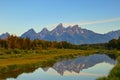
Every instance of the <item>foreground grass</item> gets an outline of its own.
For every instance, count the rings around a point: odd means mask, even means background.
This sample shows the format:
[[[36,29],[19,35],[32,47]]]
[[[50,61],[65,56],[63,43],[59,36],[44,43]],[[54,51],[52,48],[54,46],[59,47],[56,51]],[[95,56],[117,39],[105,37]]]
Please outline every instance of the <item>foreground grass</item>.
[[[1,55],[0,56],[0,67],[5,67],[9,65],[12,65],[17,64],[15,65],[19,64],[17,65],[24,64],[29,64],[38,62],[47,61],[53,59],[51,60],[55,59],[55,61],[58,57],[58,59],[66,57],[74,57],[80,55],[85,55],[92,54],[96,52],[95,50],[88,51],[82,50],[67,49],[54,49],[52,50],[40,50],[42,51],[36,50],[31,50],[27,51],[23,50],[18,50],[18,52],[16,51],[18,53],[14,53],[14,50],[7,50],[8,53],[7,54],[5,53]],[[5,50],[2,52],[6,52]],[[8,54],[9,53],[11,54]]]
[[[42,50],[25,50],[11,49],[7,50],[3,49],[0,49],[0,78],[3,79],[7,78],[8,77],[16,77],[21,73],[26,72],[30,72],[35,70],[36,68],[41,67],[46,67],[51,66],[56,62],[65,58],[73,58],[77,56],[88,55],[97,53],[100,54],[98,53],[106,54],[110,55],[112,58],[116,58],[117,56],[118,62],[118,63],[111,71],[108,77],[100,78],[97,80],[120,80],[119,73],[120,75],[120,51],[114,50],[108,50],[100,49],[102,50],[98,49],[100,50],[93,49],[89,50],[83,50],[67,49],[58,49]]]
[[[44,50],[16,50],[18,49],[12,50],[7,50],[1,49],[0,52],[1,50],[0,55],[0,78],[3,79],[7,78],[8,77],[18,77],[16,76],[23,72],[30,72],[34,70],[39,67],[46,67],[51,66],[56,62],[65,58],[73,58],[77,56],[86,55],[93,54],[97,52],[94,50],[89,51],[87,50],[83,50],[67,49],[60,49]]]
[[[113,69],[112,69],[107,77],[98,78],[97,80],[120,80],[120,51],[116,51],[115,57],[116,56],[118,62]]]

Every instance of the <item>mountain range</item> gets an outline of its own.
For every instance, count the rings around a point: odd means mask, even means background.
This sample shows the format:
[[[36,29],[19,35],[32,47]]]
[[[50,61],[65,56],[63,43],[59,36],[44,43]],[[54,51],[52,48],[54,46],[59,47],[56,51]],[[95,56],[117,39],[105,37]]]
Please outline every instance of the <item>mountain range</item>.
[[[0,39],[5,39],[9,36],[11,35],[7,32],[5,33],[4,33],[0,35]]]
[[[40,32],[36,33],[34,29],[31,29],[21,35],[20,37],[24,38],[29,37],[31,40],[38,39],[52,41],[65,41],[69,42],[73,44],[90,44],[101,43],[105,43],[114,38],[118,38],[120,35],[120,30],[114,31],[109,32],[105,34],[96,33],[90,30],[86,29],[84,29],[80,27],[77,25],[72,26],[68,26],[67,28],[64,27],[62,23],[61,23],[57,25],[54,29],[50,31],[47,28],[43,28]],[[2,38],[2,39],[9,35],[10,34],[6,33],[1,35],[0,34],[0,38]]]

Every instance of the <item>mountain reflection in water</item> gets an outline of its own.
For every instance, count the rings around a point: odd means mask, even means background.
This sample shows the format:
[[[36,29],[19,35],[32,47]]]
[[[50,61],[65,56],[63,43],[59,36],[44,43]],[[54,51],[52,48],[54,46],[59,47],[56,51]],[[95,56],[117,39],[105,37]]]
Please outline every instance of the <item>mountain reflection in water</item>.
[[[34,71],[35,72],[29,73],[25,73],[21,74],[16,78],[7,78],[7,80],[81,80],[79,79],[84,80],[94,80],[99,77],[104,76],[106,76],[109,72],[114,66],[116,63],[116,61],[112,59],[108,56],[103,54],[93,54],[95,55],[86,56],[78,57],[75,59],[68,60],[62,61],[55,63],[52,67],[44,68],[39,68]]]

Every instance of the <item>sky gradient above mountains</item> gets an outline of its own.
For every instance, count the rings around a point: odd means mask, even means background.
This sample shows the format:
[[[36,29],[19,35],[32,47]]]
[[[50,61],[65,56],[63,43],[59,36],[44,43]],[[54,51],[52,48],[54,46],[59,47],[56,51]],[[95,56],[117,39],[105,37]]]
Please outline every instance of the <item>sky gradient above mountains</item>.
[[[54,1],[48,0],[18,0],[20,1],[12,0],[1,0],[0,3],[0,34],[5,33],[3,32],[8,32],[19,36],[24,32],[31,28],[34,28],[37,32],[41,31],[44,27],[48,28],[50,30],[56,27],[57,24],[61,23],[65,26],[76,24],[78,24],[80,27],[89,29],[99,33],[105,33],[113,30],[117,30],[120,29],[120,0],[79,0],[52,0]]]

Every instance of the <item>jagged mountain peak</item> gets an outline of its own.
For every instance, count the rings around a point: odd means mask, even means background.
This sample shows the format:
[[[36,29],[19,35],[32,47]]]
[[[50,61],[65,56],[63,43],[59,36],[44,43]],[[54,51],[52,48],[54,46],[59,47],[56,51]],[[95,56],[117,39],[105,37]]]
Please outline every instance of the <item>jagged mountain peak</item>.
[[[32,33],[30,32],[35,33],[36,33],[34,29],[32,28],[27,31],[28,32]]]
[[[113,31],[108,32],[108,33],[119,32],[120,32],[120,28],[119,30]]]
[[[73,26],[70,25],[66,28],[71,28]]]
[[[57,25],[56,28],[63,28],[63,24],[61,23]]]
[[[57,25],[56,28],[51,31],[51,35],[59,36],[60,35],[64,33],[65,32],[65,28],[64,28],[62,23],[61,23]]]
[[[75,25],[73,25],[72,28],[79,28],[79,25],[77,24]]]
[[[80,27],[78,26],[80,25],[75,24],[77,25],[70,26],[66,28],[67,32],[72,35],[76,33],[77,34],[85,33],[84,32],[85,30]]]
[[[0,35],[1,40],[2,39],[5,39],[9,36],[11,35],[7,32]]]
[[[58,31],[66,29],[65,28],[62,23],[58,24],[52,31]]]
[[[7,32],[5,33],[1,34],[3,35],[11,35]]]
[[[84,30],[80,27],[78,26],[80,25],[75,24],[77,25],[74,25],[70,28],[75,29]]]
[[[30,29],[26,32],[21,35],[21,37],[26,38],[28,37],[32,40],[36,39],[36,34],[37,34],[33,28]]]
[[[43,28],[41,32],[49,32],[49,30],[47,28]]]
[[[90,30],[86,29],[84,29],[80,27],[77,25],[69,26],[66,28],[64,27],[62,23],[58,24],[52,31],[50,31],[46,28],[44,28],[40,31],[42,32],[37,33],[33,30],[35,29],[31,29],[24,33],[21,37],[26,38],[26,37],[30,37],[31,40],[35,39],[39,39],[51,41],[65,41],[69,42],[73,44],[90,44],[99,43],[103,43],[107,42],[112,39],[114,38],[118,38],[116,37],[120,36],[119,30],[111,32],[111,33],[102,34],[96,33]]]
[[[106,34],[110,36],[112,38],[119,38],[120,36],[120,30],[115,30],[117,31],[111,31],[107,33]]]
[[[64,30],[65,29],[62,23],[61,23],[57,25],[55,29],[52,29],[56,31]]]
[[[30,29],[21,35],[21,37],[25,38],[28,37],[32,40],[37,39],[39,39],[51,41],[65,41],[69,42],[73,44],[90,44],[99,43],[103,43],[107,42],[112,39],[114,38],[118,38],[120,35],[120,30],[113,31],[103,34],[96,33],[90,30],[86,29],[84,29],[80,27],[77,25],[69,26],[66,28],[64,27],[62,23],[58,24],[52,31],[50,31],[46,28],[44,28],[40,31],[42,32],[36,33],[33,28]],[[3,39],[7,38],[9,35],[9,33],[5,33],[1,35],[0,34],[0,38]]]
[[[46,28],[44,28],[40,31],[42,32],[40,32],[36,35],[41,39],[42,39],[47,35],[49,34],[49,30]]]

